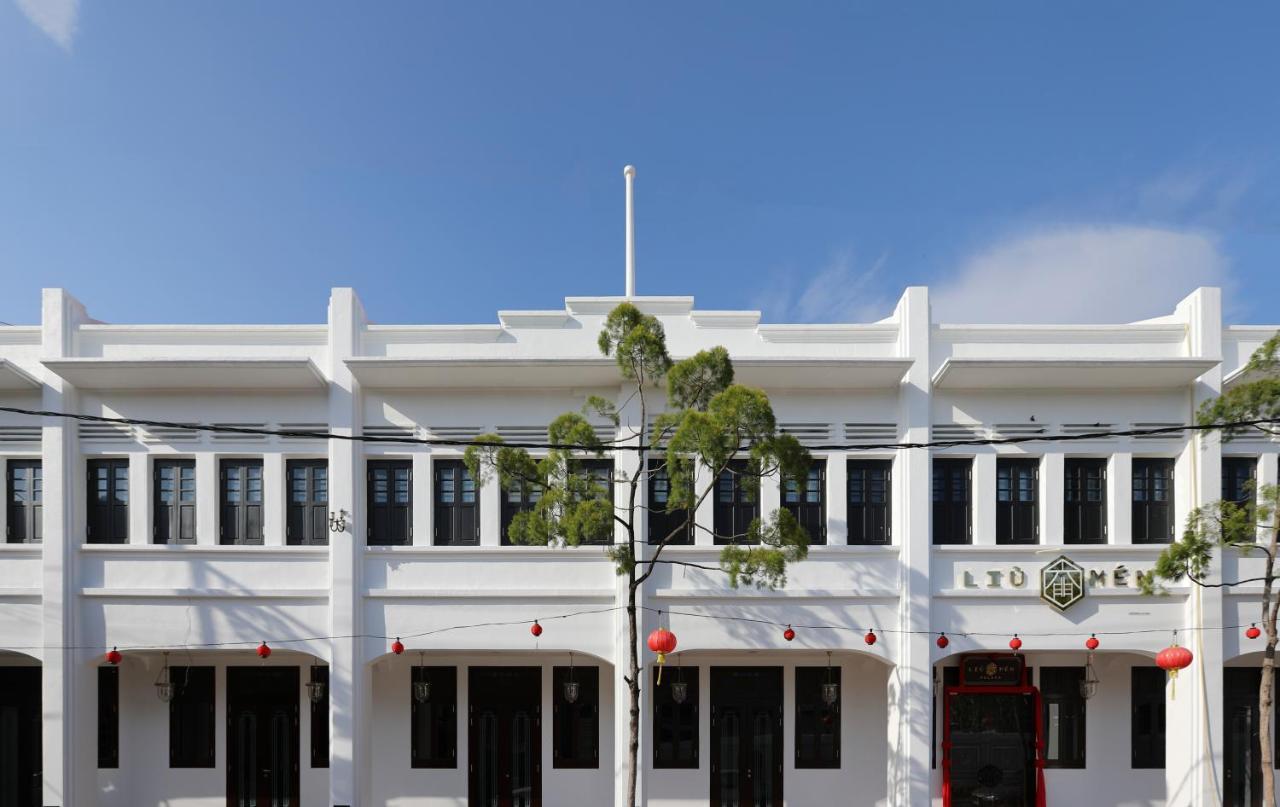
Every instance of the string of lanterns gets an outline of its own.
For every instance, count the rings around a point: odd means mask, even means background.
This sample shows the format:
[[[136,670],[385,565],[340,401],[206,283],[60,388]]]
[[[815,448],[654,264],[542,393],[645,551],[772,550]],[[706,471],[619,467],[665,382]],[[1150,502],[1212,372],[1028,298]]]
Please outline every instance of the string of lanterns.
[[[1175,628],[1172,644],[1159,652],[1155,660],[1156,665],[1167,672],[1171,685],[1171,697],[1176,697],[1176,679],[1179,671],[1190,666],[1195,659],[1191,650],[1178,644]],[[658,610],[660,626],[648,635],[647,646],[656,656],[657,673],[656,684],[661,686],[662,674],[668,656],[676,651],[678,640],[676,634],[661,623],[663,611]],[[1085,650],[1089,650],[1084,679],[1080,683],[1081,696],[1089,700],[1096,692],[1099,680],[1093,668],[1093,653],[1102,645],[1096,633],[1091,633],[1084,643]],[[163,651],[164,661],[154,685],[159,699],[166,703],[171,702],[180,687],[174,682],[169,662],[169,651]],[[574,678],[574,655],[571,651],[568,679],[562,683],[564,701],[571,704],[578,700],[581,686]],[[831,681],[831,651],[827,651],[828,669],[822,692],[824,702],[830,707],[838,698],[839,684]],[[431,682],[415,671],[412,690],[415,701],[422,703],[430,699]],[[670,684],[672,700],[678,704],[684,703],[689,690],[678,664],[675,681]],[[325,682],[315,679],[314,666],[312,674],[306,685],[308,696],[314,702],[319,702],[325,695]],[[121,664],[124,657],[116,645],[104,655],[104,661],[113,667]],[[274,652],[267,641],[263,639],[254,652],[265,663]],[[1016,632],[1008,642],[1009,648],[1015,653],[1021,652],[1024,642]],[[389,645],[393,655],[402,655],[406,648],[398,635]],[[787,642],[793,642],[798,634],[792,624],[787,624],[781,636]],[[1262,632],[1254,622],[1243,633],[1248,639],[1257,640]],[[944,650],[951,644],[946,632],[939,632],[934,644]],[[865,645],[871,646],[877,643],[876,628],[871,628],[863,637]],[[530,626],[530,632],[535,639],[541,636],[544,629],[536,618]],[[896,631],[882,629],[882,632],[920,634],[924,631]],[[425,667],[424,651],[419,651],[419,667]],[[528,624],[527,619],[514,623],[489,623],[494,624]],[[1150,631],[1120,631],[1114,633],[1125,634]],[[839,629],[843,626],[819,626],[824,628]],[[710,618],[715,616],[696,614]]]

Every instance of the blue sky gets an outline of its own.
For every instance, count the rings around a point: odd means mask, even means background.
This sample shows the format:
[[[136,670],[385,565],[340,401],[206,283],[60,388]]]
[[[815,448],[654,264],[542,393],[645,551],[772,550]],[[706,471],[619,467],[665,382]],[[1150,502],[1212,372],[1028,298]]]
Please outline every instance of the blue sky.
[[[622,165],[637,164],[638,292],[695,295],[702,308],[762,308],[770,321],[857,321],[884,317],[905,284],[931,284],[936,314],[947,321],[1121,321],[1160,315],[1197,284],[1224,285],[1230,321],[1280,323],[1280,6],[1173,3],[1059,4],[380,2],[171,3],[166,0],[0,0],[0,321],[36,322],[40,286],[67,286],[102,320],[121,322],[321,322],[329,286],[354,285],[379,322],[492,322],[497,309],[559,308],[565,296],[622,293]]]

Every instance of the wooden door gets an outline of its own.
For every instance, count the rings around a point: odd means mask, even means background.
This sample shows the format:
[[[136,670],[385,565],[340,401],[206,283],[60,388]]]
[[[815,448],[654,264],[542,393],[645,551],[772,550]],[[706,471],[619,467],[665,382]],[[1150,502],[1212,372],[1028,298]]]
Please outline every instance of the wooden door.
[[[227,804],[231,807],[299,807],[299,712],[300,690],[298,667],[228,667],[227,672]]]
[[[782,667],[712,667],[711,672],[711,807],[781,807],[783,803],[782,706]]]
[[[469,807],[541,807],[541,669],[536,667],[470,667],[469,673]]]
[[[41,667],[0,667],[0,804],[16,807],[39,807],[43,804],[42,769],[41,692]]]

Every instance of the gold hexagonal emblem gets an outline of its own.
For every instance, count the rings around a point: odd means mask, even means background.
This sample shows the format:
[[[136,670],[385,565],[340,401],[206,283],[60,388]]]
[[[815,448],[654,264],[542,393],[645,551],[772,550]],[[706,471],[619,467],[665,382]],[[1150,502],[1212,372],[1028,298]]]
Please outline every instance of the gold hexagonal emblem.
[[[1081,600],[1085,594],[1085,576],[1083,568],[1063,554],[1043,567],[1040,573],[1040,587],[1042,599],[1060,611],[1064,611]]]

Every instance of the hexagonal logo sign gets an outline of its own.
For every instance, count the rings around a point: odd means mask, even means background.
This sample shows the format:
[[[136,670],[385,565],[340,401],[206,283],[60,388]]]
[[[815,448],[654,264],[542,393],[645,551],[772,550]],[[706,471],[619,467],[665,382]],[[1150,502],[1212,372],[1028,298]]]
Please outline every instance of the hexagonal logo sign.
[[[1063,554],[1043,567],[1040,573],[1041,598],[1059,611],[1064,611],[1081,600],[1085,594],[1085,574],[1083,568]]]

